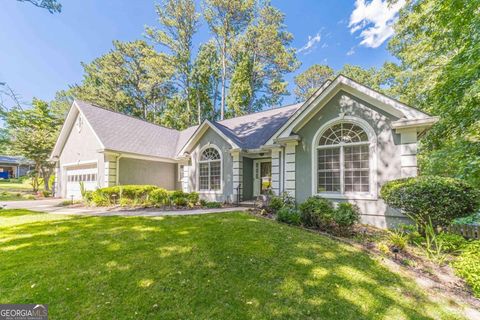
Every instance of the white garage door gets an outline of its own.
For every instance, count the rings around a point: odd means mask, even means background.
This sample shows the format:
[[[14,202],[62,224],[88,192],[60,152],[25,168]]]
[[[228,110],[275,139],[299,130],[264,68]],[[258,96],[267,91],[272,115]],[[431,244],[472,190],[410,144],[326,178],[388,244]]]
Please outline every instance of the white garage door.
[[[66,196],[69,200],[73,197],[73,199],[81,199],[81,183],[83,182],[84,188],[88,191],[97,189],[98,183],[98,171],[96,165],[92,165],[88,166],[82,166],[72,167],[67,169],[67,191]]]

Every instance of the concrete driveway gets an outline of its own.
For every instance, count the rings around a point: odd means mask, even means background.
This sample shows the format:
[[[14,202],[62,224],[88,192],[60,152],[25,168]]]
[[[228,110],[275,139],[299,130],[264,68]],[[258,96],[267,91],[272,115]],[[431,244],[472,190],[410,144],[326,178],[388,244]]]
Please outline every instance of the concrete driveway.
[[[119,208],[103,208],[70,207],[63,207],[58,205],[66,199],[49,199],[47,200],[21,201],[6,201],[0,202],[0,205],[7,209],[28,209],[28,210],[45,212],[53,214],[95,215],[96,216],[168,216],[191,215],[237,211],[243,211],[249,208],[239,207],[208,209],[182,210],[162,210],[153,208],[130,210]]]

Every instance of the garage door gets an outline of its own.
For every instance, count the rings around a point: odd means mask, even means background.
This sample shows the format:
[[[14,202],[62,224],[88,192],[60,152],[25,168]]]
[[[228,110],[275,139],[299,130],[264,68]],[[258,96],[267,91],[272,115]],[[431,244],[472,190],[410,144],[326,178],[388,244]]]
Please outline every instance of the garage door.
[[[83,182],[84,188],[88,191],[97,189],[98,183],[98,171],[96,165],[92,165],[88,166],[82,166],[72,167],[67,169],[67,191],[66,196],[69,200],[73,197],[75,199],[81,199],[81,183]]]

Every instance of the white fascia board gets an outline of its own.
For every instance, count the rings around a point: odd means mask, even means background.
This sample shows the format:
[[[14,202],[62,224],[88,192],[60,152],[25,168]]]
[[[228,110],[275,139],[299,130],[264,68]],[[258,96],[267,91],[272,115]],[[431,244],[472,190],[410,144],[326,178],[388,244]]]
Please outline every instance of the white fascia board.
[[[68,112],[63,124],[56,142],[49,159],[52,161],[58,161],[57,157],[59,157],[65,143],[73,127],[76,116],[79,114],[79,109],[74,101]]]
[[[230,144],[233,149],[239,149],[239,146],[229,138],[222,132],[213,124],[208,120],[204,120],[204,122],[197,128],[193,134],[189,139],[185,145],[180,151],[178,154],[179,157],[183,155],[184,153],[190,149],[192,145],[195,145],[198,141],[209,128],[211,129],[224,139],[226,141]]]
[[[409,129],[413,129],[415,128],[420,130],[427,129],[434,125],[435,123],[439,121],[440,117],[434,116],[436,117],[431,117],[423,119],[403,119],[396,121],[392,123],[392,128],[397,130],[396,131],[400,131]]]
[[[143,160],[152,161],[163,162],[172,163],[176,163],[180,162],[176,159],[167,158],[148,155],[145,155],[121,151],[108,149],[103,149],[98,152],[102,152],[107,155],[112,155],[123,158],[127,158]]]

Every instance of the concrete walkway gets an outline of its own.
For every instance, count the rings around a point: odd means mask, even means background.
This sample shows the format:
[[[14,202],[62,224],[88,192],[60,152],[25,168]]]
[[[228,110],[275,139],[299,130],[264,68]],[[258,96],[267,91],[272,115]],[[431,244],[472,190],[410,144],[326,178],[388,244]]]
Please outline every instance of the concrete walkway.
[[[97,208],[93,207],[89,208],[85,207],[63,207],[58,205],[65,199],[51,199],[47,200],[23,201],[6,201],[0,202],[0,205],[7,209],[28,209],[28,210],[45,212],[53,214],[89,215],[96,216],[171,216],[194,215],[214,213],[219,213],[237,211],[244,211],[248,209],[244,207],[234,207],[226,208],[206,209],[184,210],[162,210],[154,208],[150,208],[130,210],[121,208]]]

